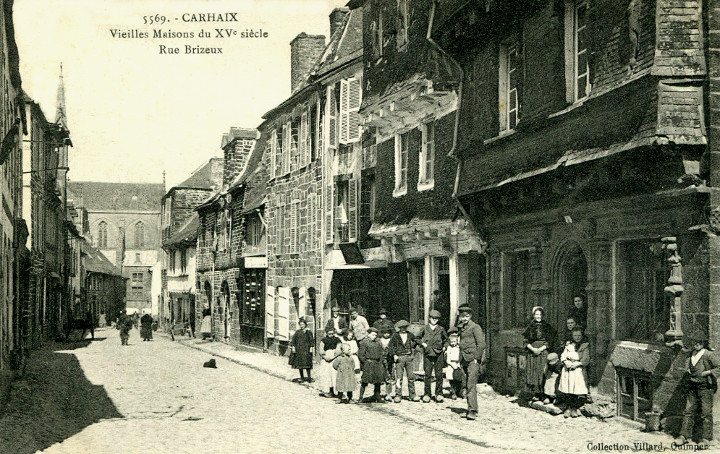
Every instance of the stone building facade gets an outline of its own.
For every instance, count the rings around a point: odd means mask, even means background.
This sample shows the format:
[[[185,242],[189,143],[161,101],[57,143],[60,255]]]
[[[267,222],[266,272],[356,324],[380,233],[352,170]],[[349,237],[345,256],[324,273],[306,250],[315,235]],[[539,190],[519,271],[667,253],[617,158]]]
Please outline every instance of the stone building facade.
[[[216,191],[222,187],[223,175],[223,158],[212,158],[191,174],[189,178],[178,185],[171,188],[164,196],[161,201],[162,257],[162,291],[157,316],[162,324],[173,323],[188,323],[195,328],[196,256],[197,229],[199,222],[195,208],[205,201]]]
[[[454,323],[457,307],[464,304],[471,305],[484,327],[484,260],[482,255],[484,244],[463,216],[457,214],[452,198],[456,166],[452,154],[455,150],[458,86],[461,71],[456,63],[426,37],[433,1],[397,1],[374,0],[351,2],[351,7],[362,6],[364,19],[364,98],[360,112],[364,128],[362,171],[365,179],[372,178],[370,225],[362,233],[380,243],[376,254],[388,263],[384,275],[388,291],[384,303],[394,319],[406,319],[418,328],[427,322],[427,313],[436,306],[441,312],[443,325]]]
[[[714,28],[713,9],[705,2],[687,1],[679,8],[670,0],[587,1],[583,0],[528,1],[520,11],[515,2],[467,3],[437,2],[429,34],[462,68],[458,124],[458,176],[454,193],[463,212],[487,241],[486,270],[489,355],[488,381],[507,390],[521,389],[525,371],[522,333],[534,306],[544,306],[548,322],[561,329],[576,296],[584,297],[587,307],[587,335],[592,350],[590,381],[593,389],[616,400],[618,414],[639,421],[654,407],[663,412],[665,430],[677,430],[684,404],[679,385],[686,354],[681,348],[684,335],[699,330],[709,336],[712,345],[720,341],[717,321],[720,317],[715,277],[718,247],[716,217],[717,100],[708,94],[710,62],[717,64],[717,53],[708,52],[705,30]]]
[[[88,236],[91,240],[94,247],[98,248],[113,264],[122,270],[123,275],[127,280],[126,301],[129,312],[151,312],[151,268],[158,262],[161,245],[160,217],[161,211],[158,203],[165,193],[164,185],[152,183],[127,183],[81,182],[72,181],[68,183],[68,194],[74,201],[76,207],[86,209],[90,232]],[[105,314],[108,318],[116,314]]]
[[[222,187],[196,208],[199,221],[196,258],[197,262],[196,275],[196,302],[195,321],[196,327],[201,325],[203,309],[210,308],[212,320],[212,336],[217,340],[233,343],[241,343],[239,288],[243,235],[243,196],[241,188],[232,184],[239,175],[256,165],[262,152],[257,150],[258,144],[258,133],[256,129],[231,128],[229,133],[223,136],[221,147],[224,153],[223,164]]]

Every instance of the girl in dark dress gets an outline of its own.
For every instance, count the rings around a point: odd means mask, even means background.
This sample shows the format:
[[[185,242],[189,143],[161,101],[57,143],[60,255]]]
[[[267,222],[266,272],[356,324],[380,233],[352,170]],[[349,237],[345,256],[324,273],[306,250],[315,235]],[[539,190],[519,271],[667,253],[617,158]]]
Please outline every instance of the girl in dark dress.
[[[143,339],[143,341],[152,341],[152,327],[153,319],[151,315],[146,313],[141,317],[140,322],[141,326],[140,331],[141,336]]]
[[[533,319],[523,334],[527,350],[529,350],[530,354],[527,361],[527,385],[533,393],[535,400],[539,400],[538,397],[543,392],[542,387],[547,356],[550,350],[555,347],[556,337],[556,332],[552,326],[544,320],[544,309],[539,306],[535,306],[532,311]]]
[[[311,371],[313,364],[314,338],[312,333],[307,329],[307,325],[303,317],[298,320],[298,329],[293,335],[290,346],[291,348],[291,365],[294,369],[298,369],[300,376],[299,381],[312,382]],[[305,378],[304,372],[307,372],[307,378]]]

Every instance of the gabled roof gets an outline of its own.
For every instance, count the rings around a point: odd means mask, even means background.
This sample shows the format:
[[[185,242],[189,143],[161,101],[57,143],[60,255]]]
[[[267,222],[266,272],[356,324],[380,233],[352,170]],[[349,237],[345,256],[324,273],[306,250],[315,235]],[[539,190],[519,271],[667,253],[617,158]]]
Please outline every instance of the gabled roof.
[[[187,179],[178,185],[174,186],[171,190],[184,188],[201,189],[211,189],[219,187],[222,183],[222,172],[223,158],[219,157],[212,158],[193,172]],[[219,165],[219,173],[217,167]],[[219,179],[213,179],[219,177]]]
[[[82,259],[82,264],[86,271],[109,275],[122,277],[122,274],[118,267],[108,260],[101,251],[91,245],[88,241],[81,237],[80,242]]]
[[[160,211],[160,201],[165,193],[164,183],[133,183],[83,182],[68,182],[69,197],[73,199],[78,207],[83,207],[90,211]]]
[[[190,217],[170,239],[165,242],[165,245],[171,245],[186,242],[191,242],[196,241],[199,224],[199,217],[197,212],[193,212]]]
[[[312,68],[293,92],[290,97],[263,115],[262,119],[268,119],[281,109],[292,104],[294,100],[308,89],[318,79],[328,75],[334,70],[357,59],[361,60],[363,49],[362,24],[362,8],[351,9],[344,19],[344,23],[332,35],[325,49]]]

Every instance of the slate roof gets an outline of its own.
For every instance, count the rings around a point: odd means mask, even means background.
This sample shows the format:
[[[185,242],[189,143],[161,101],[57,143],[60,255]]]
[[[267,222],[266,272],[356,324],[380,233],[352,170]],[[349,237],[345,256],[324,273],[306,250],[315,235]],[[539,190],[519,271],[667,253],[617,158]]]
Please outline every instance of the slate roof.
[[[165,242],[165,245],[179,244],[188,241],[192,242],[197,239],[197,235],[199,226],[199,217],[197,212],[193,212],[191,216],[169,240]]]
[[[101,251],[91,245],[88,241],[81,237],[80,243],[82,258],[81,258],[85,271],[117,276],[122,276],[121,271],[103,255]]]
[[[164,183],[114,183],[104,182],[74,181],[68,183],[69,198],[73,199],[78,207],[83,207],[90,211],[102,210],[107,211],[160,211],[160,201],[165,194]]]
[[[198,189],[211,189],[220,186],[222,183],[222,172],[223,158],[217,157],[211,159],[196,170],[184,181],[178,185],[174,186],[173,189],[187,188]],[[213,170],[217,165],[221,166],[219,174],[220,180],[218,181],[213,181]]]
[[[290,97],[262,116],[263,120],[271,117],[279,110],[292,105],[297,96],[311,86],[315,80],[328,74],[335,69],[354,60],[362,57],[363,50],[362,23],[362,8],[351,9],[344,19],[344,22],[331,37],[325,49],[313,67],[295,89]]]

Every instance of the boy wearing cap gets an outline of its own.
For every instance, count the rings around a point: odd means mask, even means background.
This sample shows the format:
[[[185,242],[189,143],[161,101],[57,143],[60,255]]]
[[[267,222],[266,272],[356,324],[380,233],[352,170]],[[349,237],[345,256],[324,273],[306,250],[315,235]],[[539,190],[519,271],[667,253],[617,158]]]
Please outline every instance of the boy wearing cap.
[[[428,317],[429,322],[425,325],[420,342],[424,351],[424,394],[422,400],[426,403],[430,402],[431,398],[431,376],[434,370],[436,383],[435,390],[435,398],[436,402],[441,402],[444,400],[443,395],[443,357],[442,353],[447,339],[447,335],[444,328],[438,324],[441,315],[439,311],[435,310],[431,310]]]
[[[707,344],[707,338],[704,333],[698,332],[689,335],[688,344],[693,347],[690,357],[686,360],[684,377],[687,393],[686,404],[680,436],[674,441],[677,446],[686,444],[693,434],[696,415],[699,411],[702,422],[699,445],[708,446],[713,439],[713,401],[714,393],[717,389],[717,381],[720,376],[720,360],[716,354],[710,350]]]
[[[553,352],[548,354],[543,376],[543,388],[544,398],[543,403],[548,404],[553,403],[557,394],[558,380],[559,376],[562,371],[563,365],[560,361],[557,353]]]
[[[458,323],[459,331],[459,343],[461,354],[461,366],[467,377],[466,388],[466,395],[468,407],[466,418],[470,420],[477,419],[478,408],[477,397],[477,383],[481,374],[481,370],[485,365],[485,339],[484,334],[480,326],[471,320],[472,314],[472,309],[468,306],[460,306],[459,311]]]
[[[385,368],[385,399],[388,401],[392,401],[393,389],[394,379],[395,381],[394,361],[392,356],[389,352],[389,346],[391,338],[394,332],[394,326],[382,332],[382,336],[379,341],[383,348],[383,364]]]
[[[402,398],[402,380],[404,371],[407,378],[409,397],[412,401],[416,402],[421,399],[415,394],[415,376],[413,370],[413,352],[416,345],[416,341],[414,335],[406,330],[410,323],[404,320],[400,320],[395,325],[398,330],[392,337],[389,344],[389,354],[392,355],[395,364],[396,384],[395,382],[396,392],[394,400],[398,404]]]
[[[359,392],[358,403],[362,403],[363,397],[368,384],[372,384],[374,388],[374,401],[377,403],[385,403],[380,394],[380,389],[381,385],[385,380],[385,368],[383,364],[384,350],[381,344],[377,339],[378,332],[376,328],[372,327],[368,329],[368,335],[360,344],[358,354],[361,364],[362,373],[360,393]]]
[[[391,334],[394,330],[394,326],[391,320],[387,318],[387,310],[383,308],[379,312],[379,319],[374,322],[373,327],[378,330],[379,335],[382,335],[386,330],[390,330]]]

